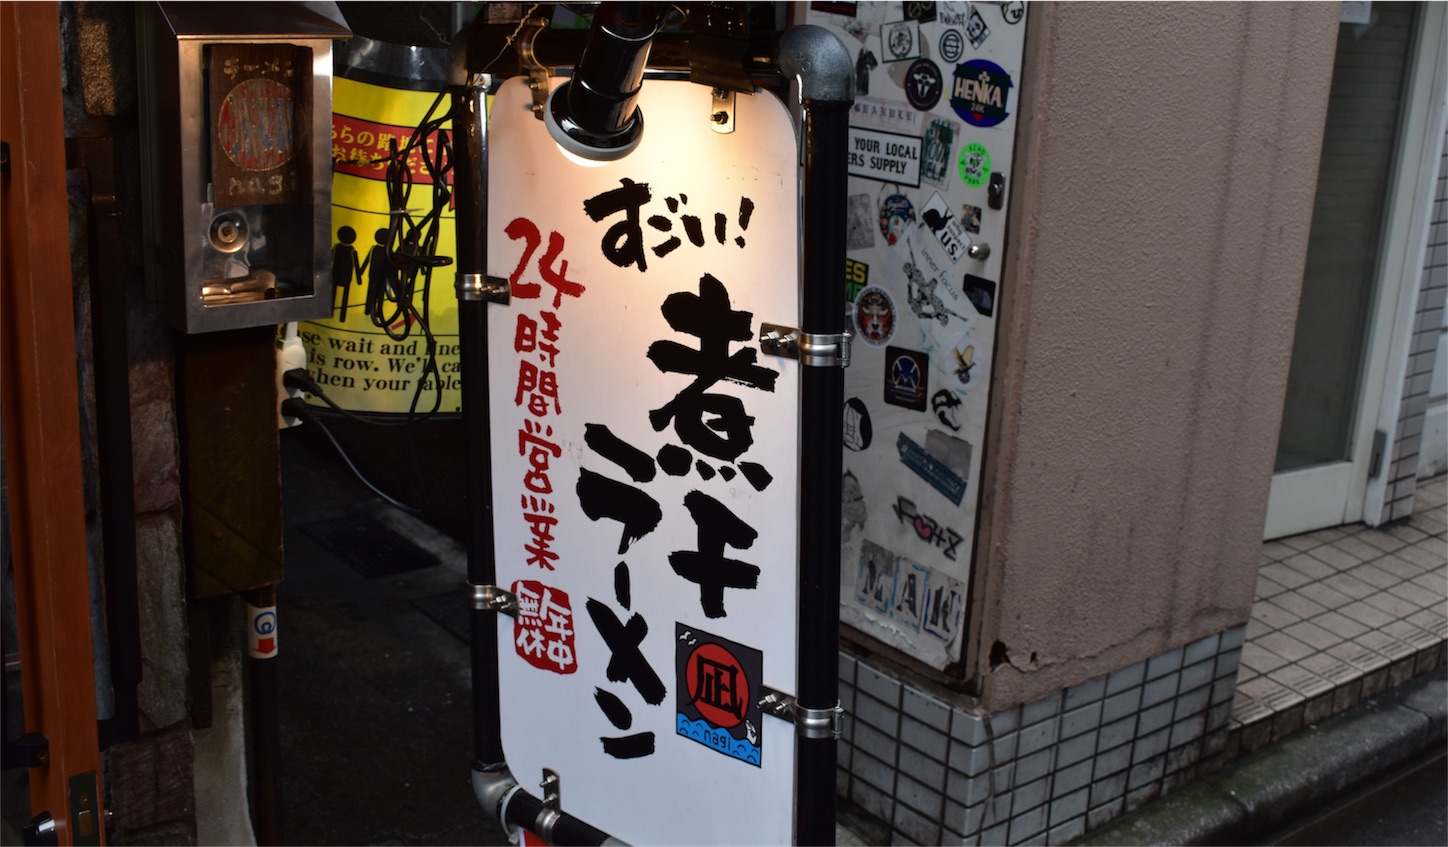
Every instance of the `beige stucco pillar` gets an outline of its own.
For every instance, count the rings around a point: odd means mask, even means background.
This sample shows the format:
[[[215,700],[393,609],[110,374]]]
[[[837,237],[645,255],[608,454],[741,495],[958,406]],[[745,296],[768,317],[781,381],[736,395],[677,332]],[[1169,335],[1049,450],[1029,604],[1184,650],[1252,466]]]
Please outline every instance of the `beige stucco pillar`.
[[[976,628],[966,674],[979,674],[983,704],[991,712],[1151,656],[1249,619],[1310,219],[1336,38],[1339,4],[1032,3],[1024,68],[1003,302],[972,619]]]

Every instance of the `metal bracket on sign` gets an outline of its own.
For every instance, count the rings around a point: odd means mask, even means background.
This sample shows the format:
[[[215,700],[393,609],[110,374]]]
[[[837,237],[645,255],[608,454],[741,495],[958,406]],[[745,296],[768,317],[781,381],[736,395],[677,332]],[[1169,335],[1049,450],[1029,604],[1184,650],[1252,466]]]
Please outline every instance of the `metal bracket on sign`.
[[[736,95],[734,91],[714,87],[712,91],[712,100],[710,112],[710,126],[716,133],[725,134],[732,133],[735,128],[735,101]]]
[[[831,738],[839,739],[842,735],[844,711],[838,700],[833,707],[825,709],[811,709],[800,707],[796,704],[794,710],[797,731],[800,736],[812,739]]]
[[[517,47],[520,63],[527,71],[529,79],[528,86],[532,94],[532,111],[536,119],[543,120],[550,88],[551,69],[539,63],[534,50],[534,42],[538,35],[546,29],[548,23],[546,19],[534,17],[527,20],[520,24],[521,32],[517,40]]]
[[[506,306],[510,304],[511,294],[511,287],[507,278],[488,276],[482,289],[483,299],[488,302]]]
[[[766,686],[761,686],[761,694],[758,705],[762,713],[795,723],[798,734],[806,738],[840,738],[843,728],[843,709],[837,701],[834,707],[827,709],[809,709],[800,706],[794,696],[774,690]]]
[[[803,366],[822,367],[848,367],[850,360],[850,343],[853,335],[849,332],[830,334],[806,333],[794,327],[761,322],[759,337],[760,348],[765,354],[797,359]]]
[[[561,808],[561,779],[558,773],[551,769],[543,768],[543,778],[540,784],[543,794],[542,802],[545,807],[556,811]]]
[[[458,274],[456,286],[457,298],[462,301],[484,301],[506,306],[510,304],[511,290],[509,282],[506,278],[489,276],[475,273]]]
[[[518,614],[518,603],[516,595],[493,585],[472,585],[472,606],[476,610],[499,612],[516,618]]]
[[[762,713],[792,722],[795,698],[791,695],[776,691],[766,686],[761,686],[761,694],[758,705]]]
[[[459,273],[456,278],[455,288],[457,297],[461,301],[475,301],[485,299],[486,281],[485,275],[476,273]]]

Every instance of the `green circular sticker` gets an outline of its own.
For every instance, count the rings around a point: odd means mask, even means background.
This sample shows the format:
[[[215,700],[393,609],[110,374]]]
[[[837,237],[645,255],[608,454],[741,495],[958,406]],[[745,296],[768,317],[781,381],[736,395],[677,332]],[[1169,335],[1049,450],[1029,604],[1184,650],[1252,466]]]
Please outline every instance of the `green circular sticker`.
[[[958,160],[958,168],[960,176],[965,185],[976,189],[986,184],[991,174],[991,155],[989,151],[984,145],[977,142],[972,142],[962,147]]]

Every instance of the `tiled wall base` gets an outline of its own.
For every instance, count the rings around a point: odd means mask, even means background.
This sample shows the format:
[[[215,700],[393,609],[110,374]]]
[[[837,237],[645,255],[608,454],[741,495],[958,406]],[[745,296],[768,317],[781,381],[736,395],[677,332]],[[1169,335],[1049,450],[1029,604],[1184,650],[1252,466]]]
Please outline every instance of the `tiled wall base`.
[[[1246,629],[1243,625],[1001,713],[983,716],[952,707],[939,698],[843,653],[840,661],[842,703],[849,716],[839,752],[838,786],[840,794],[891,826],[893,843],[982,845],[1063,844],[1226,762],[1233,694]]]

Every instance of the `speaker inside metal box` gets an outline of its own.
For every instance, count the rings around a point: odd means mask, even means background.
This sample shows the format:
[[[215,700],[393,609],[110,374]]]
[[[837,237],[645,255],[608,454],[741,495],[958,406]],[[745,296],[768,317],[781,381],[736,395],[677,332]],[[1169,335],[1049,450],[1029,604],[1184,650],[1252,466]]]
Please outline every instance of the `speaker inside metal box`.
[[[347,27],[296,3],[160,3],[138,7],[138,46],[142,127],[145,260],[151,292],[167,322],[184,332],[197,333],[321,318],[331,313],[330,246],[332,42],[351,36]]]

